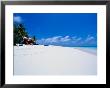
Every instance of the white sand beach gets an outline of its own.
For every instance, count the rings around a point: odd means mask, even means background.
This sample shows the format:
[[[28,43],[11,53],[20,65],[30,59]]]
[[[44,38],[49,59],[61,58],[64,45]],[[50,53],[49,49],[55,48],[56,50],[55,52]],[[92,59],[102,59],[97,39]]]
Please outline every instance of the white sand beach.
[[[52,46],[34,45],[26,45],[24,46],[14,46],[14,75],[96,75],[97,73],[97,55],[87,52],[84,51],[73,47],[68,47],[56,46]]]

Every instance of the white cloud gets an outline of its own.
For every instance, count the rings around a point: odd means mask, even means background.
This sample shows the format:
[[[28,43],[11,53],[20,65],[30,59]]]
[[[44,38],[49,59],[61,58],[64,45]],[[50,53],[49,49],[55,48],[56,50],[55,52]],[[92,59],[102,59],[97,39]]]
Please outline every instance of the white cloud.
[[[74,37],[74,40],[72,37],[68,36],[55,36],[53,37],[39,40],[37,40],[41,43],[51,43],[49,44],[55,43],[53,44],[57,43],[55,44],[60,43],[65,43],[72,42],[70,43],[74,42],[82,40],[80,39],[82,38],[78,38]]]
[[[71,40],[70,36],[67,36],[63,37],[59,40],[62,42],[66,42],[71,41]]]
[[[73,36],[72,39],[74,40],[78,37],[75,36]]]
[[[92,36],[88,35],[88,36],[85,41],[87,42],[95,40],[96,39]]]
[[[82,40],[82,38],[80,37],[75,40],[78,41]]]
[[[60,41],[60,38],[63,36],[56,36],[54,37],[45,39],[45,42],[48,43],[56,43]]]
[[[67,45],[74,46],[82,46],[80,45],[84,46],[89,45],[94,45],[92,44],[96,45],[96,39],[92,36],[88,35],[87,38],[83,39],[85,38],[75,36],[69,37],[71,36],[56,36],[49,38],[38,40],[38,43],[41,44],[47,44],[60,45],[64,45],[69,46]]]
[[[15,21],[13,22],[21,23],[22,22],[22,18],[19,16],[14,16],[13,20]]]

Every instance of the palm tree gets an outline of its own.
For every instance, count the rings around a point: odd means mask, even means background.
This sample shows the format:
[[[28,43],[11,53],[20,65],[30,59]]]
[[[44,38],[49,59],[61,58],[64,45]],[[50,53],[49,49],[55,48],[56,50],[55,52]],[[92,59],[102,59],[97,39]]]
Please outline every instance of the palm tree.
[[[33,36],[32,40],[33,38],[33,43],[36,44],[36,40],[37,40],[35,36]]]
[[[20,36],[25,37],[23,36],[28,36],[28,34],[25,30],[25,26],[24,28],[23,24],[19,24],[18,27],[18,32]]]
[[[22,39],[25,37],[29,38],[28,31],[27,33],[23,24],[14,24],[14,45],[16,45],[18,43],[19,44],[23,43],[24,40]],[[32,39],[33,44],[36,44],[36,37],[34,35]]]
[[[14,24],[14,45],[16,45],[18,43],[22,43],[23,39],[23,37],[28,37],[28,34],[25,30],[25,26],[24,28],[23,24]]]
[[[19,44],[19,37],[17,27],[15,23],[14,25],[14,44],[15,46],[18,42]]]
[[[34,35],[33,37],[34,41],[36,41],[36,37]]]

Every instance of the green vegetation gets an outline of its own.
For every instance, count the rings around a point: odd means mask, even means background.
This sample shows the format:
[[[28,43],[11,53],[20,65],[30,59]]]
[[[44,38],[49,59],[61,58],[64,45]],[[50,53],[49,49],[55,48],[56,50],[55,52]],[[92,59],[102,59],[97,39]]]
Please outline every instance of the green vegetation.
[[[26,29],[23,24],[14,24],[14,45],[19,44],[23,44],[23,39],[24,37],[29,38],[30,38],[28,32],[27,33]],[[36,38],[37,37],[33,36],[32,40],[35,44],[36,40]]]

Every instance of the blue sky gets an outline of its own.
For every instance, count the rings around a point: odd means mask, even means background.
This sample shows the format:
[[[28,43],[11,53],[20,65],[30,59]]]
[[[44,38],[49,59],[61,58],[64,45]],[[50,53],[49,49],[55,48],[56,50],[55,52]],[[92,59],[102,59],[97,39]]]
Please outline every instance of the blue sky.
[[[50,44],[54,45],[71,46],[97,46],[97,14],[95,13],[14,13],[14,22],[21,23],[23,23],[26,29],[30,36],[31,36],[35,35],[38,41],[36,41],[40,44]]]

